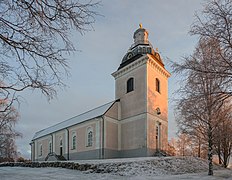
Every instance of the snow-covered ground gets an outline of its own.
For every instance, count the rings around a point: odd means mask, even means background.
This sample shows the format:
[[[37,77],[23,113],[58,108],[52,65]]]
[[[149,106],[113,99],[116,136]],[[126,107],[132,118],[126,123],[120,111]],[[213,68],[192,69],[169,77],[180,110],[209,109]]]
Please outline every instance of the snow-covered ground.
[[[98,180],[119,179],[131,179],[135,180],[152,179],[156,180],[191,179],[211,180],[230,179],[232,180],[232,170],[215,167],[214,175],[215,176],[211,177],[207,175],[207,161],[201,159],[189,157],[168,157],[164,158],[151,157],[147,158],[140,158],[118,159],[101,160],[81,161],[74,161],[80,164],[92,164],[96,165],[100,173],[97,173],[92,170],[84,171],[73,170],[60,168],[39,168],[17,167],[0,167],[0,179],[3,180],[32,180],[30,179],[47,180],[59,179],[66,180],[76,179],[87,180],[93,180],[100,179]]]
[[[202,173],[196,173],[177,175],[161,175],[151,176],[145,175],[125,176],[115,175],[104,173],[105,174],[93,173],[87,173],[87,174],[79,171],[59,168],[37,168],[15,167],[1,167],[0,170],[0,179],[3,180],[34,180],[32,179],[41,180],[72,180],[76,179],[87,180],[109,180],[113,179],[117,180],[121,179],[126,180],[126,179],[131,180],[141,180],[145,179],[150,180],[171,180],[180,179],[185,180],[189,179],[198,180],[213,180],[228,179],[226,180],[232,179],[232,171],[230,170],[217,170],[215,171],[215,175],[213,177],[209,177],[206,172]]]

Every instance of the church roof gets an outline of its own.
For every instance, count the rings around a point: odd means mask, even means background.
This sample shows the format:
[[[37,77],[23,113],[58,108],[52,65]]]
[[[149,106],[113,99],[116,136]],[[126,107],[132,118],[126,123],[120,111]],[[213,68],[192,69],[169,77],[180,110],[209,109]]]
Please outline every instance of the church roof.
[[[64,129],[69,127],[86,121],[97,117],[103,116],[115,102],[116,101],[113,101],[108,103],[91,110],[81,114],[73,117],[57,124],[49,127],[40,131],[36,132],[32,140],[36,139],[54,132]]]

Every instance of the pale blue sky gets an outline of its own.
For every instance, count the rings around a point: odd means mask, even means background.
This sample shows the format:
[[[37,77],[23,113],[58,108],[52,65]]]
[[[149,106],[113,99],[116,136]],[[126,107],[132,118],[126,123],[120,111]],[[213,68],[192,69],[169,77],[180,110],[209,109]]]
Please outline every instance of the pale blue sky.
[[[111,75],[118,67],[123,57],[130,46],[133,42],[133,34],[140,22],[149,31],[149,40],[152,44],[154,48],[158,48],[160,53],[164,60],[166,69],[171,72],[172,71],[168,63],[167,57],[173,61],[180,61],[183,56],[191,54],[197,41],[196,37],[191,37],[188,33],[191,24],[194,20],[194,13],[202,8],[203,0],[145,0],[141,1],[137,0],[102,0],[102,5],[96,10],[104,16],[98,16],[94,25],[94,31],[87,32],[82,36],[76,32],[72,33],[72,39],[78,51],[68,57],[71,70],[71,76],[64,81],[69,87],[65,90],[59,90],[57,99],[52,100],[50,103],[40,93],[28,91],[23,93],[24,101],[20,106],[20,111],[21,117],[19,122],[16,127],[18,131],[23,132],[23,138],[17,140],[18,149],[25,157],[29,158],[29,154],[30,148],[29,143],[35,132],[52,125],[108,102],[114,100],[114,79]],[[175,136],[176,130],[173,112],[173,93],[176,89],[178,85],[174,74],[169,80],[169,138]]]

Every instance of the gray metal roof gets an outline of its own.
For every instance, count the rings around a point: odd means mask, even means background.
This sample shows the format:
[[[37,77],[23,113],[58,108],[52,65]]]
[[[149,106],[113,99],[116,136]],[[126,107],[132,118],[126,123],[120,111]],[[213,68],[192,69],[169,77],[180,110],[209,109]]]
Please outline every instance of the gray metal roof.
[[[88,120],[104,115],[109,108],[113,105],[115,101],[113,101],[111,102],[106,104],[98,107],[96,108],[81,114],[64,121],[57,124],[49,127],[40,131],[36,132],[32,140],[37,139],[41,137],[49,134],[63,129],[71,126]]]

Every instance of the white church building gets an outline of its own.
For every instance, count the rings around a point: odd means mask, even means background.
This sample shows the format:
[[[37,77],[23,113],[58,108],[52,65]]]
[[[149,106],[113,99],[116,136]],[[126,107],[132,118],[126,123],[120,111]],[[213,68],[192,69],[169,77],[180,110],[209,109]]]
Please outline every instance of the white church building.
[[[40,131],[36,132],[31,142],[32,161],[55,160],[51,158],[71,160],[88,159],[122,158],[123,157],[137,157],[152,156],[158,150],[166,151],[168,142],[168,79],[171,75],[165,68],[162,60],[158,52],[154,50],[148,39],[148,31],[141,26],[134,33],[134,42],[123,58],[118,68],[112,75],[115,80],[115,100],[96,108],[47,128]]]

